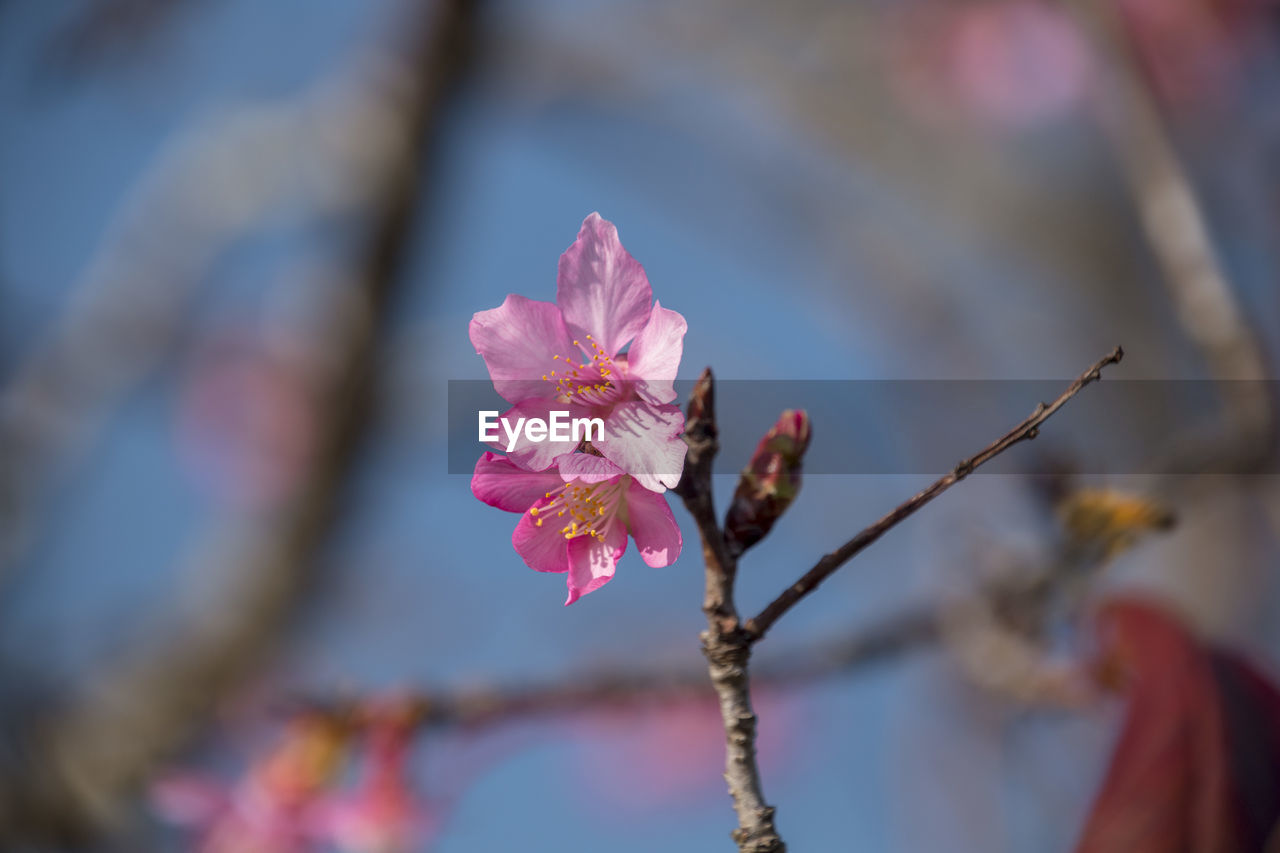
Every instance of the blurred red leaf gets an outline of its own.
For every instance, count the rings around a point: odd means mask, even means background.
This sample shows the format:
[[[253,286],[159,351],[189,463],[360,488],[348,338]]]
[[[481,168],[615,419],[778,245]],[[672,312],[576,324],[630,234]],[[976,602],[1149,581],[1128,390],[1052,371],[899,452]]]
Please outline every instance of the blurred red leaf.
[[[1243,658],[1203,643],[1176,614],[1156,604],[1131,600],[1113,600],[1103,608],[1099,621],[1102,655],[1100,673],[1128,695],[1128,709],[1111,763],[1077,849],[1077,853],[1174,853],[1230,853],[1262,850],[1280,815],[1280,691]]]
[[[1268,45],[1271,22],[1277,7],[1275,0],[1120,0],[1118,6],[1140,63],[1163,101],[1174,107],[1193,107],[1210,105],[1227,96],[1249,64],[1250,55],[1257,53]]]

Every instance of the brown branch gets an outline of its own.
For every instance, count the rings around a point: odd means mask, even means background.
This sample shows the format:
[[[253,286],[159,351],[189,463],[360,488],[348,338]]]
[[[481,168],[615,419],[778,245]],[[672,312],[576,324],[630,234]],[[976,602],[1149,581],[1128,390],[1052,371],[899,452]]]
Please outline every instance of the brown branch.
[[[752,643],[762,638],[777,620],[847,562],[915,512],[988,461],[1020,442],[1036,438],[1041,425],[1086,386],[1101,379],[1102,368],[1121,361],[1124,351],[1117,346],[1113,351],[1082,374],[1054,402],[1039,404],[1033,413],[1007,433],[973,456],[962,461],[951,471],[856,535],[839,548],[825,555],[804,575],[780,594],[755,617],[749,620],[743,629]]]
[[[152,48],[157,37],[178,14],[193,12],[192,4],[181,0],[97,0],[82,6],[56,28],[45,49],[42,59],[43,70],[52,72],[62,78],[98,70],[113,62],[136,62]]]
[[[369,40],[338,66],[289,99],[203,111],[162,146],[112,212],[94,251],[71,283],[62,311],[0,379],[0,605],[23,581],[33,550],[52,533],[58,515],[52,503],[117,408],[150,377],[170,366],[182,346],[201,291],[217,278],[217,264],[228,251],[283,210],[304,207],[307,229],[351,225],[386,205],[392,163],[403,159],[423,75],[403,62],[408,52],[382,38]],[[419,29],[404,12],[430,11],[438,0],[402,0],[396,4],[395,39],[412,38]],[[151,0],[96,0],[82,5],[101,9],[155,3]],[[181,7],[196,0],[164,0]]]
[[[598,671],[569,681],[502,687],[461,689],[429,688],[404,696],[405,700],[419,707],[418,724],[426,729],[458,727],[474,730],[501,725],[511,721],[629,707],[639,704],[656,705],[705,699],[706,672],[689,669],[627,671],[626,664],[603,666]],[[919,605],[819,643],[787,649],[776,649],[753,667],[752,684],[759,687],[782,688],[808,684],[885,663],[901,655],[930,646],[943,638],[946,624],[954,619],[956,600]],[[972,593],[991,617],[1024,635],[1040,635],[1046,615],[1064,595],[1074,594],[1078,581],[1093,577],[1114,555],[1119,541],[1114,531],[1074,531],[1058,542],[1055,556],[1035,571],[996,578],[980,583]],[[338,716],[350,716],[359,703],[357,698],[303,697],[286,702],[281,712],[320,708]],[[1160,515],[1149,521],[1149,531],[1168,529],[1168,516]]]
[[[634,706],[638,703],[657,704],[706,700],[706,670],[682,669],[626,672],[622,665],[570,681],[502,687],[457,689],[428,688],[403,696],[405,701],[419,707],[418,725],[430,729],[462,728],[472,730],[500,726],[509,722]],[[935,642],[939,636],[938,609],[932,605],[922,605],[835,639],[803,649],[793,649],[765,660],[753,671],[752,683],[762,687],[779,688],[812,683],[879,664]],[[339,716],[350,716],[358,698],[302,696],[285,701],[278,710],[287,715],[299,709],[322,709]]]
[[[707,367],[692,391],[686,425],[686,438],[689,448],[683,477],[676,490],[697,523],[702,543],[707,576],[703,609],[709,625],[700,637],[710,676],[718,698],[726,737],[726,780],[738,819],[738,828],[731,834],[742,853],[784,853],[786,847],[773,824],[774,809],[765,802],[755,750],[757,719],[751,704],[748,669],[751,648],[748,635],[741,629],[734,599],[736,560],[728,548],[715,514],[711,482],[711,465],[718,448],[718,434],[714,409],[714,377]]]
[[[1256,327],[1243,308],[1215,246],[1208,219],[1155,96],[1136,56],[1132,38],[1113,4],[1090,0],[1077,0],[1069,5],[1090,39],[1100,65],[1109,73],[1107,84],[1095,87],[1096,107],[1095,120],[1120,169],[1127,192],[1181,328],[1203,356],[1210,374],[1223,390],[1225,428],[1206,435],[1179,435],[1158,456],[1152,470],[1166,470],[1167,461],[1177,460],[1179,469],[1250,472],[1265,470],[1275,459],[1280,422],[1280,403],[1274,393],[1273,373]]]
[[[467,0],[441,0],[417,11],[421,21],[396,33],[414,41],[402,47],[412,86],[398,93],[397,108],[405,145],[384,163],[386,179],[369,219],[366,243],[356,261],[353,291],[359,300],[337,307],[327,342],[340,369],[330,380],[315,412],[321,436],[316,460],[295,492],[234,538],[231,548],[214,553],[216,571],[235,570],[226,580],[223,599],[211,603],[169,643],[145,643],[100,673],[85,694],[73,698],[65,709],[36,721],[22,739],[28,754],[0,774],[0,846],[7,848],[93,834],[116,815],[124,798],[142,784],[156,763],[180,745],[210,713],[217,700],[258,666],[279,631],[329,539],[330,530],[344,508],[345,486],[356,465],[373,413],[372,395],[382,332],[411,247],[426,142],[434,138],[445,98],[461,72],[473,4]]]

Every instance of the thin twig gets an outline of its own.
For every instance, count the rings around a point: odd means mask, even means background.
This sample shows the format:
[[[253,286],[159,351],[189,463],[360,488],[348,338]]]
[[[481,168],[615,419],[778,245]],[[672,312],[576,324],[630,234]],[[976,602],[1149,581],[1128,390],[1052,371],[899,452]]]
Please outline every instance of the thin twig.
[[[859,533],[836,550],[825,555],[797,581],[786,589],[756,616],[748,621],[743,629],[752,643],[762,638],[777,620],[843,565],[894,527],[982,465],[1020,442],[1036,438],[1041,425],[1086,386],[1101,379],[1102,368],[1121,361],[1124,351],[1117,346],[1113,351],[1082,374],[1052,403],[1038,405],[1033,413],[1007,433],[973,456],[961,461],[954,469]]]

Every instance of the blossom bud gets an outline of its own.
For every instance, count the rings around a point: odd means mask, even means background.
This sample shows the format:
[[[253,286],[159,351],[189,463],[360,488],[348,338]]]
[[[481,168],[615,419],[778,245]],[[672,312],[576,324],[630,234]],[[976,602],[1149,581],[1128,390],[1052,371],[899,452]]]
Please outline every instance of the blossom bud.
[[[709,482],[711,461],[719,448],[714,399],[714,379],[711,369],[706,367],[690,392],[685,423],[684,440],[690,449],[681,480],[672,490],[687,500],[693,498],[699,486]]]
[[[724,533],[730,552],[737,556],[764,538],[795,498],[801,486],[802,460],[811,438],[811,423],[804,410],[785,410],[777,422],[760,441],[748,466],[744,469],[727,513]]]

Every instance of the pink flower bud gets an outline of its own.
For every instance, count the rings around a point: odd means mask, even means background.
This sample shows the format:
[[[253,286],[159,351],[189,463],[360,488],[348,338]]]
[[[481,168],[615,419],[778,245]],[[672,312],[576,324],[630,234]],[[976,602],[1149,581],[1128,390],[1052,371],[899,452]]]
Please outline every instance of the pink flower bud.
[[[786,410],[760,441],[749,464],[743,471],[726,516],[725,537],[731,551],[736,557],[765,537],[798,494],[801,485],[802,461],[811,437],[811,423],[804,410]]]

